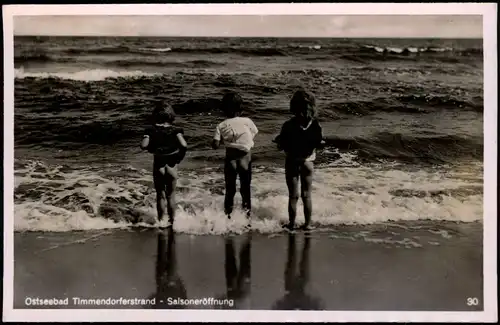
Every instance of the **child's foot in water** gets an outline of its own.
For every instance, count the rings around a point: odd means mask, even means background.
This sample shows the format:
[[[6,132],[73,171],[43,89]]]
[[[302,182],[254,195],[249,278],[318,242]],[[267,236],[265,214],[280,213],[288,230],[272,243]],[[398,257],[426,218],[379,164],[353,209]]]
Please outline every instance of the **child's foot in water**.
[[[163,230],[169,230],[173,229],[173,225],[169,224],[170,225],[160,225],[159,224],[158,229]]]
[[[295,227],[294,224],[288,223],[283,225],[282,224],[282,228],[286,230],[293,231]]]
[[[307,231],[311,231],[313,228],[309,225],[307,224],[305,224],[301,226],[300,229],[300,230]]]

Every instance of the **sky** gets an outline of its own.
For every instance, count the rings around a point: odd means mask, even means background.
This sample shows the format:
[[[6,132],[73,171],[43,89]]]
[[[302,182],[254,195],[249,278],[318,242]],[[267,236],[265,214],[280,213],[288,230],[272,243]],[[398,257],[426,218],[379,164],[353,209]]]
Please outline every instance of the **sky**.
[[[223,15],[214,15],[126,16],[14,16],[14,35],[122,36],[178,36],[273,37],[407,37],[454,38],[482,38],[482,16],[478,15],[326,15],[293,15],[249,15],[245,16]]]

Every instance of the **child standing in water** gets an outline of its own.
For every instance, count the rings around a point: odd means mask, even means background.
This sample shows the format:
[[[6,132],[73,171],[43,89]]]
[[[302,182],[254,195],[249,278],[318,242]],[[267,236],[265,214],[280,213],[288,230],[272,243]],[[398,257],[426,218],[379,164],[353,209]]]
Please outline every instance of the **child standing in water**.
[[[300,179],[301,189],[300,195],[303,203],[305,223],[301,229],[309,230],[311,221],[312,207],[311,193],[314,167],[313,163],[316,157],[316,149],[322,145],[322,130],[320,125],[316,118],[317,112],[314,95],[304,90],[299,90],[294,93],[290,103],[290,111],[294,116],[283,124],[280,135],[275,140],[278,146],[279,150],[283,150],[286,154],[285,170],[287,187],[289,192],[289,202],[288,206],[289,222],[285,227],[291,230],[295,227],[296,212],[299,195],[299,181]]]
[[[224,210],[226,215],[230,220],[234,202],[234,197],[236,193],[236,180],[239,175],[240,182],[240,191],[242,198],[242,205],[248,216],[250,216],[251,206],[251,180],[252,176],[251,157],[251,150],[254,145],[253,139],[258,132],[257,128],[250,118],[240,116],[242,112],[242,99],[239,94],[232,92],[223,96],[221,107],[227,119],[220,123],[216,128],[212,145],[213,149],[217,149],[222,141],[226,148],[226,153],[224,166],[225,184],[226,192],[225,190]]]
[[[159,104],[154,110],[152,116],[152,127],[147,130],[141,143],[141,149],[147,150],[154,155],[153,170],[153,178],[156,191],[158,220],[162,222],[166,207],[169,219],[170,227],[172,227],[174,222],[176,209],[175,202],[175,193],[177,178],[177,165],[184,159],[187,149],[187,145],[183,135],[183,129],[173,125],[175,118],[175,113],[170,105]]]

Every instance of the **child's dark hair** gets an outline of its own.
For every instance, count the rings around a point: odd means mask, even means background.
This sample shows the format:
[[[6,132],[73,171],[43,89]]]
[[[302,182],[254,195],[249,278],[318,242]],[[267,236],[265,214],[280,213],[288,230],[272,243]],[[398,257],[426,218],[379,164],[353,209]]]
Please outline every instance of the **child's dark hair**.
[[[313,94],[305,90],[302,89],[295,92],[290,102],[290,112],[296,116],[302,118],[306,120],[310,120],[316,118],[317,116],[316,102]]]
[[[221,103],[221,108],[225,115],[230,118],[235,117],[240,115],[242,111],[242,106],[243,102],[242,98],[238,93],[234,92],[227,92],[223,97]]]
[[[173,108],[168,104],[162,102],[158,102],[155,107],[153,111],[152,118],[153,123],[156,124],[173,123],[175,120],[175,113]]]

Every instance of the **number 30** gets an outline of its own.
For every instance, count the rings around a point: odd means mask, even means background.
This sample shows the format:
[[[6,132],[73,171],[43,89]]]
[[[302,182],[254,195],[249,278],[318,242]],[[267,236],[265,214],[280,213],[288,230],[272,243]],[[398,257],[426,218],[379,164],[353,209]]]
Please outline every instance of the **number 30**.
[[[470,298],[467,298],[467,305],[470,306],[477,306],[479,303],[479,299],[474,297],[472,298],[468,297]]]

